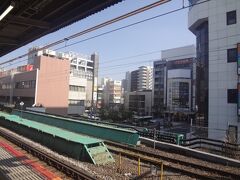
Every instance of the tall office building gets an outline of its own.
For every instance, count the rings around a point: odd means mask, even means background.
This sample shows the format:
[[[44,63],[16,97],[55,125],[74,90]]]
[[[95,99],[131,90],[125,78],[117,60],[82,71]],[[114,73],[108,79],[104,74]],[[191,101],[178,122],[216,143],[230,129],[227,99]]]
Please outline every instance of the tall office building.
[[[154,63],[154,112],[155,116],[159,116],[165,112],[172,113],[181,112],[190,113],[194,111],[195,105],[195,46],[193,45],[178,48],[170,49],[162,51],[162,60],[156,61]]]
[[[142,66],[138,68],[138,79],[137,90],[151,90],[152,88],[152,84],[153,68],[149,66]]]
[[[189,3],[193,5],[189,10],[188,17],[189,29],[195,34],[197,42],[197,85],[197,102],[199,115],[201,114],[209,128],[208,133],[209,138],[224,140],[227,134],[239,142],[240,136],[240,128],[239,117],[240,113],[239,108],[239,90],[240,92],[239,79],[240,72],[239,70],[240,62],[239,58],[240,54],[240,37],[239,33],[240,25],[240,0],[213,0],[205,2],[202,0],[189,0]],[[194,4],[204,2],[197,5]]]
[[[104,106],[109,108],[112,109],[118,109],[122,103],[122,90],[121,81],[113,80],[108,80],[106,83],[105,87],[104,85],[103,94]]]
[[[153,68],[149,66],[141,66],[136,70],[131,72],[131,78],[129,78],[131,83],[131,92],[135,91],[146,90],[152,89],[152,76]]]
[[[153,68],[149,66],[140,66],[138,69],[131,72],[126,72],[125,83],[126,83],[126,87],[124,90],[124,107],[128,110],[135,112],[136,115],[142,115],[140,116],[148,115],[152,115],[152,84]]]
[[[136,71],[132,71],[131,74],[131,79],[130,77],[131,80],[131,84],[130,82],[131,86],[130,91],[132,92],[133,91],[137,91],[138,87],[138,70],[134,70]]]

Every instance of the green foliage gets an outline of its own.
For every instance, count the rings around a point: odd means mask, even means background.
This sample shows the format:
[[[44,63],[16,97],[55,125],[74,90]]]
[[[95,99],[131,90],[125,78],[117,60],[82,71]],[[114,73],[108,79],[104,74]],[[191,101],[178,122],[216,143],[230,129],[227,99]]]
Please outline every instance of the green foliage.
[[[105,108],[101,108],[99,112],[100,118],[103,120],[111,120],[115,122],[119,122],[125,120],[131,119],[133,116],[133,112],[125,110],[123,107],[120,107],[119,110]]]

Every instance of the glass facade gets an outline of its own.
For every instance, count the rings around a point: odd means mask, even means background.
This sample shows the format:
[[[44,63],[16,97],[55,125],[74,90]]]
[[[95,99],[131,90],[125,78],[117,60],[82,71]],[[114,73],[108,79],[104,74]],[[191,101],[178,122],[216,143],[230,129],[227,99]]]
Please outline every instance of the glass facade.
[[[208,43],[209,45],[208,28],[208,20],[197,27],[196,29],[197,57],[197,63],[196,72],[197,70],[196,77],[196,101],[198,112],[199,115],[203,117],[203,125],[206,126],[208,125],[208,112],[209,106],[208,108],[208,103],[209,75],[209,60],[208,62],[209,56],[209,50]]]
[[[171,106],[171,110],[189,110],[190,106],[190,98],[189,100],[190,92],[190,83],[186,82],[176,81],[171,83],[171,88],[169,88],[169,105]]]
[[[165,109],[164,98],[165,98],[164,91],[164,79],[166,75],[165,76],[166,61],[158,61],[154,62],[154,103],[153,108],[154,112],[154,116],[159,117],[160,117]]]
[[[129,98],[129,110],[132,111],[136,112],[138,116],[139,115],[145,115],[145,95],[130,95]]]

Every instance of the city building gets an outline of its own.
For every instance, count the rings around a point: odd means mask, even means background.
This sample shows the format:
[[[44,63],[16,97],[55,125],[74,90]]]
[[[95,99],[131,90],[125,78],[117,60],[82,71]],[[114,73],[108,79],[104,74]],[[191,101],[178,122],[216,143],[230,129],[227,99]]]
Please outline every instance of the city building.
[[[71,114],[83,114],[86,108],[90,107],[94,93],[92,93],[93,85],[93,74],[95,78],[94,84],[97,84],[97,70],[93,70],[98,67],[98,57],[95,53],[90,57],[80,55],[72,52],[64,53],[54,51],[46,49],[41,51],[36,48],[32,48],[29,50],[28,65],[19,67],[15,69],[9,70],[1,73],[0,81],[1,85],[0,89],[1,103],[16,104],[23,100],[25,107],[40,106],[45,108],[45,112],[64,115]],[[6,89],[5,84],[10,84]]]
[[[131,72],[127,71],[129,72],[126,72],[124,81],[125,81],[123,85],[122,84],[122,88],[124,89],[124,92],[130,92],[131,90]]]
[[[131,89],[130,87],[131,92],[136,91],[147,90],[152,89],[152,76],[153,68],[149,66],[141,66],[136,70],[131,72],[130,79],[128,76],[130,75],[126,74],[126,78],[129,79],[131,86],[130,84]],[[127,73],[129,73],[128,71]]]
[[[124,100],[124,105],[125,109],[131,111],[135,112],[135,114],[140,115],[152,115],[152,84],[153,68],[149,66],[140,66],[138,69],[131,72],[127,71],[125,77],[124,96],[123,94]]]
[[[153,90],[154,94],[153,100],[154,98],[153,110],[154,108],[154,115],[158,117],[163,115],[167,113],[172,114],[179,112],[187,114],[191,114],[195,109],[195,75],[196,77],[195,71],[196,67],[195,66],[195,59],[196,55],[195,50],[195,45],[189,45],[191,46],[186,46],[162,51],[162,60],[156,61],[154,63],[154,86]]]
[[[125,110],[126,109],[130,111],[134,112],[135,115],[144,116],[151,116],[152,114],[152,90],[144,90],[142,91],[138,91],[130,92],[126,93],[124,101]]]
[[[113,80],[108,80],[105,85],[103,91],[103,101],[104,107],[106,107],[112,109],[118,109],[122,103],[122,92],[121,81]]]
[[[130,76],[131,82],[131,84],[130,82],[131,86],[131,92],[139,90],[138,89],[138,70],[133,71],[131,73],[131,78]]]
[[[103,106],[103,96],[104,98],[103,93],[103,87],[99,86],[101,87],[98,87],[97,92],[97,106],[96,104],[97,109],[101,109]]]
[[[145,90],[150,90],[148,89],[152,90],[152,82],[153,72],[153,68],[149,66],[142,66],[138,68],[138,84],[137,89],[138,91]]]
[[[208,137],[214,139],[226,139],[226,136],[230,135],[236,141],[240,142],[240,128],[239,117],[240,113],[239,108],[239,76],[240,72],[239,70],[240,38],[239,34],[240,24],[240,0],[212,0],[190,7],[188,15],[188,20],[189,30],[195,34],[197,43],[196,49],[197,53],[197,96],[196,103],[197,101],[198,112],[202,117],[204,124],[208,126]],[[189,3],[193,5],[201,2],[204,0],[189,0]]]

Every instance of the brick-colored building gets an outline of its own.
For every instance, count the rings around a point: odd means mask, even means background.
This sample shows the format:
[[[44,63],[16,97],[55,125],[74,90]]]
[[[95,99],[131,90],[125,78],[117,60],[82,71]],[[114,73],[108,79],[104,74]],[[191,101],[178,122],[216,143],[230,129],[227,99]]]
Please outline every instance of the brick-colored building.
[[[44,108],[40,110],[49,113],[64,115],[71,114],[83,114],[86,108],[90,107],[92,103],[93,76],[94,74],[95,84],[97,84],[98,55],[94,54],[90,56],[83,56],[73,52],[65,53],[57,52],[49,50],[38,51],[37,47],[29,50],[28,65],[22,66],[9,70],[0,72],[0,103],[3,104],[14,105],[19,106],[20,101],[24,101],[24,107],[40,106]]]
[[[43,56],[39,56],[35,58],[35,63],[32,69],[28,70],[27,69],[20,71],[16,69],[4,75],[4,73],[0,79],[0,101],[3,103],[17,105],[22,101],[23,101],[26,107],[35,105],[44,107],[46,112],[51,113],[64,115],[67,114],[68,104],[68,94],[69,86],[68,84],[69,80],[70,68],[70,64],[69,60],[65,59],[60,60],[55,58]]]

